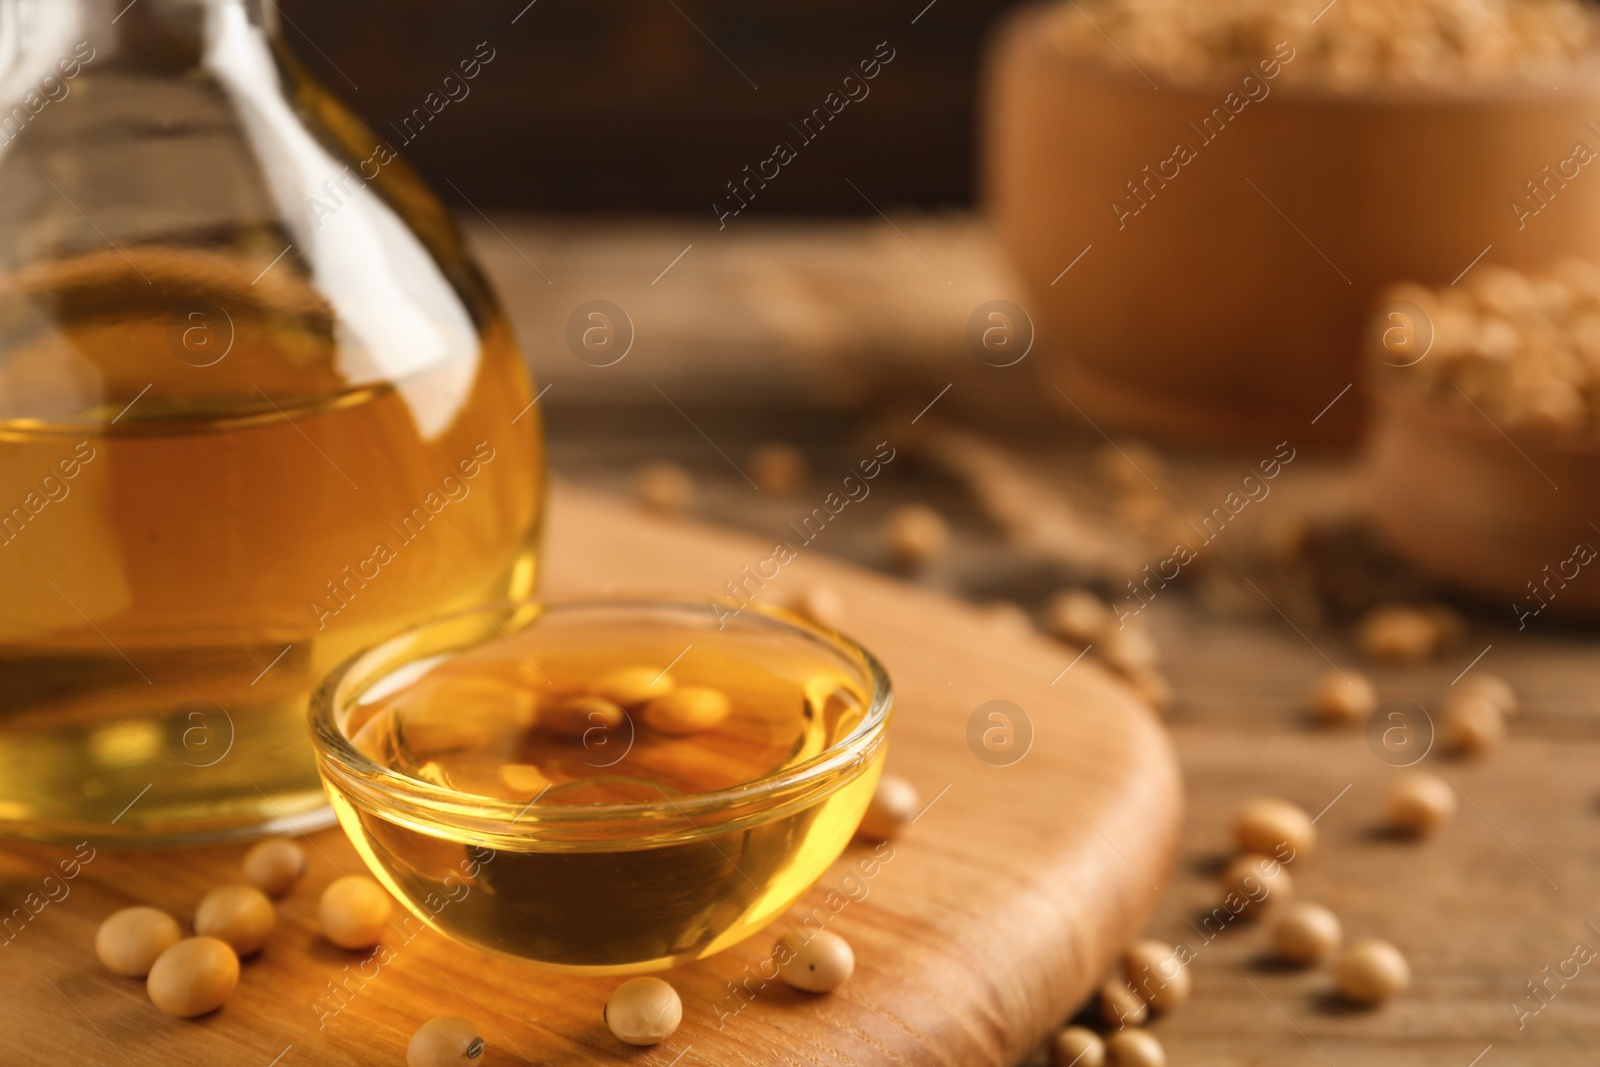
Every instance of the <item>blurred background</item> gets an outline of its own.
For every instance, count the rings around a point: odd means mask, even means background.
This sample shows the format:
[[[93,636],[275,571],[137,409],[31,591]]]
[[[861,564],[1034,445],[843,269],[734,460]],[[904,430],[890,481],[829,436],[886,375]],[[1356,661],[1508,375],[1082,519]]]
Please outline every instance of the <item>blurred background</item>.
[[[976,216],[978,88],[986,35],[1010,4],[788,7],[666,2],[657,7],[472,2],[456,5],[282,3],[283,35],[310,71],[419,169],[462,220],[502,294],[539,383],[554,467],[577,480],[631,492],[637,464],[662,456],[694,473],[700,512],[727,520],[781,528],[795,502],[752,495],[741,472],[752,449],[778,439],[800,445],[815,466],[848,462],[889,410],[911,417],[932,400],[1000,426],[1020,417],[1069,442],[1082,430],[973,356],[967,321],[988,300],[1021,296],[1011,270]],[[573,354],[567,327],[575,308],[599,298],[620,307],[635,343],[620,362]],[[404,122],[474,50],[494,54],[465,96],[420,126]],[[717,213],[739,206],[729,188],[772,155],[776,140],[799,145],[799,156],[725,221]],[[856,98],[827,124],[796,129],[853,75]],[[856,553],[873,553],[877,532],[862,525]],[[863,61],[883,62],[873,79],[860,80]]]
[[[1373,379],[1360,367],[1382,295],[1398,282],[1443,286],[1506,264],[1536,266],[1600,248],[1600,196],[1572,183],[1531,229],[1505,198],[1581,130],[1592,83],[1543,77],[1589,30],[1551,38],[1517,2],[1475,15],[1458,5],[1401,5],[1392,21],[1447,42],[1438,54],[1362,42],[1388,10],[1362,4],[1258,46],[1252,26],[1275,35],[1267,7],[1217,4],[1177,21],[1159,4],[1040,5],[928,3],[762,7],[670,0],[651,6],[515,0],[322,4],[283,0],[283,36],[309,70],[420,170],[462,221],[503,298],[537,378],[557,474],[631,495],[656,487],[658,503],[775,535],[803,502],[808,475],[765,494],[750,467],[779,445],[816,476],[889,435],[912,457],[880,495],[878,519],[839,525],[831,551],[879,566],[894,563],[882,520],[898,498],[931,503],[954,528],[953,548],[919,571],[921,580],[975,601],[999,600],[1036,615],[1063,584],[1126,598],[1146,565],[1203,536],[1203,519],[1264,456],[1294,454],[1293,476],[1272,482],[1273,503],[1242,516],[1175,584],[1174,602],[1211,617],[1349,624],[1380,603],[1433,598],[1500,625],[1517,619],[1502,606],[1553,549],[1585,529],[1568,493],[1552,512],[1533,458],[1513,473],[1435,468],[1367,418]],[[1254,70],[1262,97],[1215,149],[1193,124],[1237,88],[1223,69]],[[1425,514],[1397,513],[1395,502],[1419,491],[1394,468],[1483,482],[1474,504],[1435,502]],[[1477,558],[1454,558],[1436,533],[1451,511],[1485,532]],[[1544,542],[1494,526],[1493,513],[1512,502],[1549,520]],[[1450,447],[1505,449],[1500,424],[1487,416]],[[1206,154],[1175,179],[1167,143],[1180,131]],[[600,306],[610,347],[595,353],[576,343]],[[1431,344],[1435,325],[1419,307],[1404,343]],[[1182,34],[1225,57],[1197,73]],[[450,91],[445,79],[475,55],[482,71]],[[1267,74],[1259,56],[1297,54],[1301,57]],[[1511,557],[1492,577],[1486,553]]]
[[[970,408],[997,383],[976,376],[964,330],[977,305],[1018,288],[985,234],[974,231],[979,66],[987,31],[1008,5],[806,8],[663,3],[659,8],[509,4],[476,0],[460,6],[283,4],[284,35],[313,73],[417,166],[472,230],[496,280],[516,288],[507,303],[540,383],[553,385],[547,405],[561,438],[563,411],[629,405],[641,445],[680,418],[661,398],[716,410],[715,417],[765,423],[765,406],[836,414],[893,396],[924,403],[960,370],[976,380],[957,395]],[[625,361],[599,370],[574,359],[564,331],[576,306],[597,297],[621,306],[641,340]],[[465,97],[421,125],[403,123],[479,43],[494,56]],[[782,140],[799,153],[770,183],[752,177]],[[1016,392],[1003,383],[991,403],[1015,408]],[[861,63],[873,63],[876,76],[861,80]]]
[[[1306,498],[1235,529],[1240,568],[1269,569],[1271,553],[1333,553],[1364,578],[1296,579],[1278,597],[1293,618],[1348,617],[1378,601],[1443,591],[1390,554],[1360,519],[1357,447],[1367,388],[1356,372],[1363,325],[1383,287],[1409,278],[1436,285],[1498,243],[1488,261],[1543,262],[1600,234],[1600,198],[1569,192],[1538,230],[1507,242],[1500,191],[1581,125],[1582,94],[1552,93],[1543,113],[1509,115],[1500,125],[1535,129],[1517,142],[1468,114],[1424,112],[1401,90],[1391,125],[1353,130],[1347,103],[1316,101],[1239,117],[1232,157],[1207,148],[1206,171],[1125,236],[1113,202],[1191,116],[1204,116],[1229,88],[1167,83],[1168,110],[1149,111],[1155,80],[1111,38],[1102,74],[1065,89],[1073,65],[1039,55],[1067,21],[1100,26],[1081,9],[1005,3],[747,7],[675,0],[652,6],[473,0],[443,8],[417,0],[329,5],[284,0],[282,34],[311,72],[417,167],[461,219],[503,295],[541,389],[556,470],[628,492],[639,462],[666,457],[700,479],[699,510],[725,520],[781,527],[785,504],[750,492],[745,460],[763,443],[790,442],[821,467],[892,422],[934,432],[973,427],[993,454],[980,475],[935,462],[920,493],[942,494],[958,530],[956,560],[927,578],[972,596],[1002,595],[1036,609],[1065,570],[1089,568],[1102,591],[1117,590],[1227,487],[1215,455],[1269,455],[1281,440],[1309,457],[1278,496]],[[1118,519],[1124,575],[1078,530],[1030,561],[982,502],[994,462],[1058,499],[1029,506]],[[573,350],[572,321],[595,299],[614,307],[621,360]],[[1213,607],[1253,615],[1275,613],[1230,568],[1195,581]],[[1472,155],[1487,176],[1466,192],[1406,170],[1441,152]],[[1352,161],[1344,174],[1280,149],[1297,127]],[[474,53],[486,63],[460,99],[445,99],[444,80]],[[858,527],[843,554],[888,559],[877,530]],[[1301,49],[1325,67],[1339,28]],[[775,141],[799,147],[767,182]],[[1164,54],[1147,36],[1123,40],[1129,51]],[[1182,473],[1158,480],[1145,467],[1176,463]],[[1441,124],[1445,145],[1413,129]],[[1381,171],[1382,188],[1349,192]],[[1288,157],[1275,175],[1253,164]],[[1435,83],[1471,84],[1445,70]]]
[[[421,0],[327,4],[285,0],[286,35],[313,72],[379,133],[404,116],[483,40],[495,47],[491,79],[480,85],[482,100],[450,116],[407,150],[407,157],[440,186],[463,160],[473,160],[472,183],[461,183],[474,203],[486,209],[615,215],[655,213],[706,217],[729,179],[770,152],[772,145],[884,39],[897,49],[892,77],[872,82],[871,102],[806,152],[806,162],[764,193],[755,215],[872,213],[842,178],[882,192],[882,205],[940,209],[971,207],[974,199],[974,135],[978,60],[986,32],[1011,2],[934,6],[913,25],[928,0],[867,7],[847,3],[746,5],[690,0],[640,6],[611,0],[585,5],[469,0],[444,7]],[[445,198],[465,210],[467,200],[444,186]]]

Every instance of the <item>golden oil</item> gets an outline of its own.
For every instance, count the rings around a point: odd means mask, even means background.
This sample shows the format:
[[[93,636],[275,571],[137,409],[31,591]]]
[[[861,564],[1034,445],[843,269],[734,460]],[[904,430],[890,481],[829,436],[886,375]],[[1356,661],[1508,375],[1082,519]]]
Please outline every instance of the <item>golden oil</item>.
[[[0,678],[0,833],[43,838],[186,838],[315,821],[326,808],[305,728],[307,696],[332,665],[388,632],[431,614],[530,591],[543,495],[543,455],[528,381],[503,320],[486,311],[466,354],[390,379],[375,371],[384,361],[357,351],[320,297],[284,263],[254,282],[261,265],[189,250],[149,248],[81,257],[0,285]],[[423,408],[444,394],[452,409]]]
[[[860,675],[826,647],[772,632],[612,621],[596,626],[538,627],[503,638],[504,625],[472,649],[409,664],[369,688],[377,697],[351,707],[340,726],[359,751],[402,776],[375,790],[334,772],[327,779],[340,820],[372,869],[421,919],[459,940],[559,969],[583,973],[629,973],[666,968],[722,950],[767,925],[822,874],[850,840],[875,788],[884,755],[881,732],[823,772],[785,788],[736,790],[808,763],[861,732],[873,700]],[[559,710],[596,689],[615,671],[629,669],[676,687],[710,687],[726,695],[730,711],[719,724],[696,733],[672,736],[651,728],[648,705],[629,706],[620,721],[573,730]],[[431,785],[471,794],[458,804],[411,803]],[[496,814],[476,817],[471,796],[493,798]],[[632,805],[625,818],[612,805]]]

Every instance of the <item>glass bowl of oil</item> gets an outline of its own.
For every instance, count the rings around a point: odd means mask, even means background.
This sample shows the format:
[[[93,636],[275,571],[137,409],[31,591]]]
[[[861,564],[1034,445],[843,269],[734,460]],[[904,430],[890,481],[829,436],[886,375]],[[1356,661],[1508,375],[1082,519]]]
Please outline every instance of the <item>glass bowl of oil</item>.
[[[883,667],[860,645],[784,612],[748,606],[737,614],[703,600],[607,599],[553,602],[510,601],[428,621],[352,657],[332,672],[311,701],[312,732],[320,770],[340,822],[375,875],[423,922],[454,939],[550,969],[583,974],[625,974],[664,969],[719,952],[767,926],[823,874],[853,836],[881,773],[893,695]]]

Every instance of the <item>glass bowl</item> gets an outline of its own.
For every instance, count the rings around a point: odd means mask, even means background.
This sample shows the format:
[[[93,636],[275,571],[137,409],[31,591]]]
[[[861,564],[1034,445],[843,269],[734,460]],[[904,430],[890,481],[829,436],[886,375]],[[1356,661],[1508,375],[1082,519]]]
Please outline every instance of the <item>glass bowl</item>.
[[[705,600],[608,599],[558,602],[511,601],[433,619],[359,653],[332,671],[311,701],[311,728],[319,769],[339,821],[376,877],[423,923],[459,941],[566,973],[621,974],[663,969],[719,952],[766,926],[819,878],[850,841],[880,776],[892,703],[891,683],[880,664],[860,645],[788,613],[751,607],[734,614]],[[715,684],[735,709],[722,725],[692,733],[663,727],[652,705],[633,704],[617,720],[575,703],[574,688],[591,693],[622,664],[635,664],[635,683],[669,677],[681,688]],[[572,707],[589,710],[573,725]]]

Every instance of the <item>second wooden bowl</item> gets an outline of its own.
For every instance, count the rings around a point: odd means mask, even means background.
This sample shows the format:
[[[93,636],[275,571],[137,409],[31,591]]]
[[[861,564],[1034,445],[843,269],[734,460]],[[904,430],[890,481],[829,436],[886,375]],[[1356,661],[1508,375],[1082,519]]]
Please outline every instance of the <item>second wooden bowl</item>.
[[[1522,630],[1542,615],[1600,615],[1600,506],[1600,438],[1496,425],[1484,414],[1467,407],[1446,406],[1384,376],[1403,372],[1380,367],[1374,371],[1375,418],[1366,460],[1374,521],[1391,545],[1422,568],[1463,587],[1505,602],[1507,615]]]

